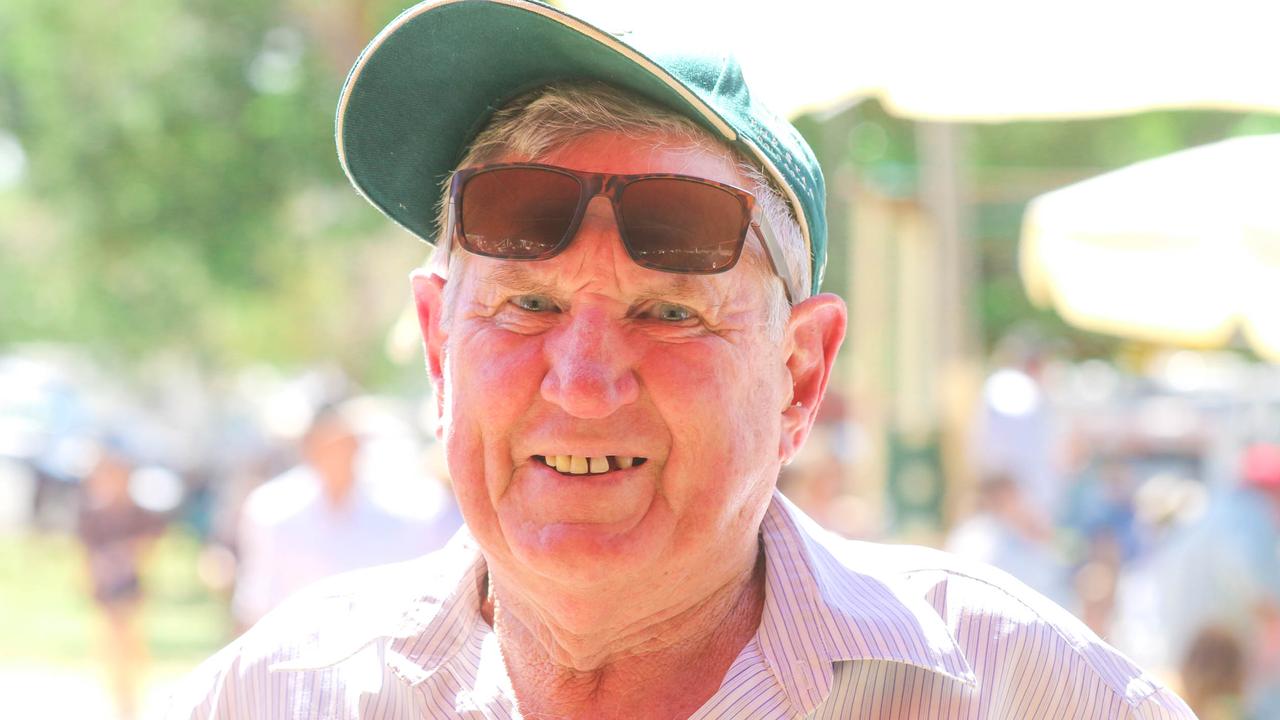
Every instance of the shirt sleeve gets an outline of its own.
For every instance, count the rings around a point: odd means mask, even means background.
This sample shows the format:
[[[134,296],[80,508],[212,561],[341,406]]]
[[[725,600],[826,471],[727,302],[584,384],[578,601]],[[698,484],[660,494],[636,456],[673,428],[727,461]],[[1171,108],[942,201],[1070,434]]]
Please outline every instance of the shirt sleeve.
[[[1128,716],[1134,720],[1198,720],[1196,716],[1181,698],[1167,688],[1161,687],[1142,701],[1130,709]]]
[[[210,720],[214,718],[243,718],[247,720],[254,720],[259,717],[258,710],[261,704],[257,699],[248,695],[245,690],[252,684],[240,682],[240,676],[245,668],[240,657],[240,642],[234,642],[202,663],[183,680],[170,698],[169,705],[163,717],[167,720]],[[264,687],[266,683],[259,683],[257,687]]]

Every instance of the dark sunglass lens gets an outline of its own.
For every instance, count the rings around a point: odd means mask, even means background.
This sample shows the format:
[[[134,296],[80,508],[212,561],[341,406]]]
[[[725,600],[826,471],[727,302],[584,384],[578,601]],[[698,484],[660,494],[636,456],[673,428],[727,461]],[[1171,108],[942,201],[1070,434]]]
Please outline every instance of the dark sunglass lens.
[[[745,205],[740,198],[721,188],[701,183],[673,178],[654,178],[637,181],[625,187],[621,203],[621,222],[628,246],[635,260],[650,267],[681,272],[710,273],[724,270],[735,263],[741,250],[747,222]]]
[[[509,259],[538,259],[555,253],[568,232],[577,212],[581,188],[575,178],[558,172],[535,168],[497,168],[480,172],[468,179],[462,189],[460,206],[462,235],[461,242],[466,249],[476,254]]]

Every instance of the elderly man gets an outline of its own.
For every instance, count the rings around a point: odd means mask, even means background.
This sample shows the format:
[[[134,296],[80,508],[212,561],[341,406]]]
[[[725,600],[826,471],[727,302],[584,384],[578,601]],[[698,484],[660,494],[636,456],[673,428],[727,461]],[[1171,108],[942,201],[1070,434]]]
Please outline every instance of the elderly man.
[[[963,564],[940,552],[842,541],[825,533],[774,491],[776,476],[806,439],[843,337],[847,311],[839,297],[819,293],[826,241],[821,172],[795,129],[757,105],[732,59],[644,51],[640,38],[620,38],[547,6],[525,0],[465,0],[418,4],[381,32],[352,68],[336,120],[340,158],[358,190],[392,219],[439,246],[429,267],[411,278],[451,473],[467,527],[440,554],[339,579],[289,602],[199,669],[176,700],[175,716],[373,718],[525,717],[532,718],[1191,718],[1183,703],[1058,608],[998,571]]]

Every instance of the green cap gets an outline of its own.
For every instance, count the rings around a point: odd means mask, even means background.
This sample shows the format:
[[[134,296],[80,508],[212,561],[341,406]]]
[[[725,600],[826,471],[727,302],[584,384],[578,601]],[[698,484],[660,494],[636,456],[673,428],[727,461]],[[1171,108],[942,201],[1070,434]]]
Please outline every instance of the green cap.
[[[346,79],[337,110],[335,131],[339,160],[356,189],[387,216],[422,239],[434,243],[435,213],[445,179],[460,162],[468,146],[496,110],[523,93],[554,82],[583,79],[600,81],[646,98],[687,117],[761,165],[771,175],[791,203],[810,252],[812,268],[811,292],[818,292],[825,267],[827,240],[824,180],[814,154],[794,127],[753,99],[736,59],[686,49],[674,52],[658,37],[648,42],[636,32],[623,39],[553,7],[531,0],[430,0],[411,7],[385,27],[362,52]]]

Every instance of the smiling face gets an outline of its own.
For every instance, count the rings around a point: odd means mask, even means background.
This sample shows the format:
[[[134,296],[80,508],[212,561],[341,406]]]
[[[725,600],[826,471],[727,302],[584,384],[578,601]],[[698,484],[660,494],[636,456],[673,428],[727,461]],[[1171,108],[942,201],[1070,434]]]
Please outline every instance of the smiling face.
[[[450,313],[438,355],[443,430],[451,475],[465,518],[493,567],[522,575],[524,580],[587,588],[611,583],[696,576],[714,570],[730,546],[754,548],[755,531],[770,497],[781,459],[782,418],[793,397],[782,333],[770,325],[767,277],[748,259],[720,275],[679,275],[641,268],[625,253],[609,201],[597,196],[569,247],[557,257],[540,261],[511,261],[469,256],[451,270],[448,306],[437,311]],[[686,174],[740,186],[743,182],[727,152],[597,131],[535,161],[588,172]]]

